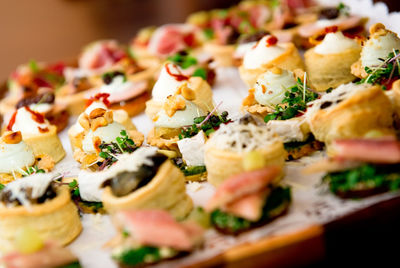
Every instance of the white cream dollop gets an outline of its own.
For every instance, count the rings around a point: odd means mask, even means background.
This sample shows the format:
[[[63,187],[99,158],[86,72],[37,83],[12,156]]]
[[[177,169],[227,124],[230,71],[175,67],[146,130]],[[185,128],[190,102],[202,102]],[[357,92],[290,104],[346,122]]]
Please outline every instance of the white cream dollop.
[[[177,143],[183,159],[186,163],[186,165],[191,166],[203,166],[205,165],[204,160],[204,151],[205,139],[205,135],[203,131],[200,131],[199,133],[192,137],[179,140]]]
[[[166,113],[164,109],[161,109],[157,115],[157,119],[155,122],[155,126],[158,127],[175,128],[179,128],[184,126],[188,126],[192,125],[195,117],[204,116],[207,114],[195,104],[193,102],[185,100],[186,106],[183,110],[177,110],[173,116],[169,117]]]
[[[15,122],[12,127],[12,131],[20,131],[22,135],[23,136],[28,135],[36,135],[41,134],[39,128],[44,129],[48,128],[50,125],[46,119],[44,123],[40,123],[34,120],[33,118],[33,114],[26,109],[26,107],[21,107],[16,111],[17,113],[15,118]]]
[[[285,92],[290,88],[295,85],[296,85],[296,81],[293,72],[285,70],[281,70],[281,74],[277,74],[269,70],[261,75],[259,77],[255,85],[255,89],[254,96],[257,102],[263,105],[270,106],[275,106],[278,104],[282,103],[285,96]]]
[[[284,143],[291,142],[298,142],[305,141],[309,135],[309,133],[304,133],[301,128],[301,127],[305,120],[303,117],[298,117],[287,120],[272,120],[268,121],[267,126],[268,127],[280,137],[281,137]]]
[[[87,133],[82,141],[82,149],[87,153],[96,153],[96,151],[93,138],[95,137],[99,137],[102,142],[104,142],[108,143],[116,140],[117,136],[118,137],[122,135],[120,134],[122,130],[126,130],[124,126],[119,123],[115,122],[112,123],[105,126],[99,127],[94,131],[91,130]]]
[[[37,103],[29,105],[30,109],[36,112],[38,112],[44,114],[48,112],[53,108],[53,104],[47,103]]]
[[[0,173],[6,173],[10,174],[14,171],[18,171],[21,169],[32,166],[34,164],[35,160],[34,154],[32,150],[24,141],[20,141],[19,143],[15,144],[8,144],[1,140],[0,141]]]
[[[268,35],[262,38],[259,42],[245,53],[243,60],[243,64],[244,68],[249,69],[257,69],[275,59],[284,53],[285,53],[286,49],[283,45],[278,43],[274,45],[268,45],[267,40],[272,36]]]
[[[362,49],[361,55],[361,59],[362,67],[377,67],[383,63],[382,59],[386,59],[390,53],[394,50],[400,50],[400,39],[395,33],[389,32],[384,35],[378,35],[380,36],[373,37],[366,41]]]
[[[144,164],[149,166],[153,166],[153,161],[148,158],[157,153],[157,148],[153,147],[141,147],[131,154],[124,154],[120,156],[117,162],[108,168],[102,171],[96,172],[92,172],[84,170],[81,170],[78,176],[78,182],[80,191],[80,195],[82,199],[86,201],[101,202],[103,190],[101,186],[106,180],[114,177],[118,174],[125,171],[129,172],[133,172],[138,170]]]
[[[343,52],[349,49],[355,49],[360,47],[360,45],[354,40],[350,38],[344,36],[342,32],[336,32],[334,33],[328,33],[324,38],[322,42],[315,47],[314,51],[318,54],[324,55],[329,54],[335,54]]]
[[[123,92],[131,90],[134,85],[132,82],[127,80],[125,82],[125,78],[121,75],[118,75],[111,80],[113,81],[109,84],[105,84],[100,87],[99,91],[102,93],[107,93],[111,95],[116,94],[123,93]]]
[[[159,101],[163,101],[169,96],[175,94],[177,90],[186,80],[179,81],[172,75],[169,73],[180,75],[182,74],[182,70],[176,65],[171,63],[166,63],[163,67],[161,71],[158,79],[153,87],[152,96],[153,99]]]

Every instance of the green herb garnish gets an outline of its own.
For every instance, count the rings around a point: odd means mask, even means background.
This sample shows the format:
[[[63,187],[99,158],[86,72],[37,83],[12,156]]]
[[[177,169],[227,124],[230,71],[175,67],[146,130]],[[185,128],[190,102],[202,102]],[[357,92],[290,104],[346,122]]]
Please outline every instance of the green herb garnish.
[[[359,84],[363,83],[376,84],[383,84],[387,81],[389,81],[395,78],[399,78],[400,76],[399,59],[398,59],[400,55],[399,50],[395,50],[390,53],[386,59],[380,59],[382,62],[382,64],[378,66],[373,68],[365,67],[365,71],[368,75],[366,78],[362,79],[358,82]]]
[[[207,80],[207,71],[203,68],[200,67],[198,68],[193,72],[192,76],[195,77],[200,77],[204,80]]]
[[[198,62],[196,58],[190,55],[183,51],[184,52],[179,52],[169,57],[168,56],[168,60],[176,64],[182,68],[182,69],[186,69],[192,66],[197,64]]]
[[[323,177],[323,181],[329,183],[330,191],[336,194],[339,193],[345,193],[349,191],[366,190],[381,188],[391,190],[396,190],[400,188],[400,165],[386,165],[364,164],[361,166],[348,170],[330,173]]]
[[[21,175],[24,177],[29,176],[35,174],[41,173],[45,173],[45,170],[41,169],[40,169],[36,166],[31,166],[33,167],[28,167],[26,171]]]
[[[123,78],[123,82],[125,82],[127,81],[127,77],[126,77],[125,73],[118,71],[113,71],[111,72],[107,72],[102,75],[102,79],[105,84],[111,84],[114,78],[118,76],[122,76]]]
[[[35,60],[31,59],[28,64],[29,64],[29,67],[33,73],[36,73],[40,71],[39,65],[38,64]]]
[[[147,246],[143,246],[138,248],[126,250],[121,253],[118,255],[114,255],[113,258],[117,260],[119,262],[125,265],[129,265],[134,266],[139,264],[148,263],[154,263],[160,260],[161,260],[161,256],[159,248]]]
[[[102,166],[101,164],[101,169],[103,169],[107,166],[108,166],[112,164],[118,160],[117,155],[125,153],[130,153],[134,152],[137,148],[133,140],[129,138],[129,137],[124,129],[120,133],[121,136],[116,138],[116,140],[117,141],[108,143],[102,142],[99,147],[101,151],[99,154],[100,157],[104,159]]]
[[[0,191],[4,189],[5,187],[6,186],[0,183]]]
[[[345,16],[349,16],[350,14],[350,7],[346,5],[342,2],[340,2],[337,7],[337,11],[338,10],[340,15]]]
[[[214,38],[214,30],[210,28],[207,28],[203,30],[203,33],[207,40],[210,40]]]
[[[206,116],[202,116],[194,118],[194,123],[193,125],[188,127],[184,127],[179,135],[179,139],[189,138],[194,136],[196,135],[201,131],[202,131],[208,136],[217,129],[218,129],[221,124],[226,124],[232,122],[228,117],[228,113],[229,112],[225,111],[220,115],[216,115],[208,113],[208,115]]]
[[[296,85],[290,88],[285,92],[285,96],[281,104],[276,105],[274,112],[265,116],[264,121],[267,122],[271,120],[286,120],[295,117],[300,113],[304,112],[307,108],[307,103],[314,100],[318,98],[318,94],[310,90],[309,87],[298,78]]]
[[[68,183],[68,185],[70,189],[71,195],[74,197],[80,197],[80,193],[77,180],[74,179],[72,182]]]

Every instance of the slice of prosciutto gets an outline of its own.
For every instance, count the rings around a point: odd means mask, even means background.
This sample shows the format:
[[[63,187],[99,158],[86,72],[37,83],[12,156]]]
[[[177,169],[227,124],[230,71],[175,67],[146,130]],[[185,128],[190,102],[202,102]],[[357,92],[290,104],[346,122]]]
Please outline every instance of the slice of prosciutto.
[[[44,248],[37,252],[29,254],[24,254],[16,252],[6,255],[0,259],[0,264],[4,264],[6,268],[51,268],[63,266],[77,261],[78,259],[67,249],[50,242],[45,244]]]
[[[261,192],[266,190],[268,185],[281,173],[281,168],[277,166],[272,166],[261,169],[242,173],[233,176],[225,181],[219,186],[214,195],[207,204],[206,208],[208,211],[212,211],[218,208],[222,208],[229,204],[233,204],[234,202],[238,201],[244,197],[252,194]]]
[[[373,163],[388,164],[400,163],[400,143],[392,138],[388,138],[378,139],[346,139],[338,140],[334,141],[333,146],[335,153],[335,158]]]
[[[331,20],[326,24],[324,23],[318,24],[318,22],[306,24],[302,26],[298,29],[298,33],[301,37],[306,38],[325,34],[325,29],[326,27],[330,27],[337,26],[339,31],[344,31],[358,26],[361,25],[363,20],[362,17],[356,16],[351,16],[347,17],[340,17],[336,19]]]
[[[131,237],[137,242],[143,245],[159,247],[170,247],[177,250],[188,251],[192,250],[195,245],[200,242],[204,231],[202,228],[193,223],[178,223],[168,212],[161,210],[140,210],[136,211],[124,211],[118,212],[115,216],[115,220],[117,221],[117,225],[123,226],[124,229],[128,231]]]
[[[256,221],[260,219],[262,215],[262,209],[265,203],[266,196],[269,190],[264,191],[260,191],[260,192],[247,195],[233,202],[228,204],[222,208],[222,211],[238,216],[251,221]]]

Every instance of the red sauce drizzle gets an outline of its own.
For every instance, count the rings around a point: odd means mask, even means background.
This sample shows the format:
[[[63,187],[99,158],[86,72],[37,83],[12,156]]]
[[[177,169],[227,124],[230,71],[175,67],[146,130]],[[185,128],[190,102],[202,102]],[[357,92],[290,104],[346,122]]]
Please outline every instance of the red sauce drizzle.
[[[13,114],[10,120],[8,126],[7,124],[7,129],[8,131],[12,131],[12,128],[15,123],[16,119],[16,117],[18,110],[16,110]]]
[[[277,37],[273,36],[270,36],[266,41],[266,46],[269,47],[275,45],[278,41]]]
[[[190,79],[186,76],[180,73],[178,74],[174,74],[170,71],[169,66],[171,64],[166,64],[165,67],[168,74],[174,77],[177,81],[182,81]]]
[[[43,114],[37,112],[30,109],[29,106],[25,106],[24,108],[29,112],[31,113],[32,117],[32,119],[38,123],[45,123],[45,118]]]
[[[338,31],[338,26],[328,26],[330,27],[325,27],[325,30],[324,30],[326,34],[330,33],[334,33]]]
[[[99,93],[97,94],[86,101],[86,107],[90,106],[93,102],[98,101],[100,101],[103,102],[108,108],[110,104],[110,100],[109,102],[108,97],[111,95],[108,93]]]

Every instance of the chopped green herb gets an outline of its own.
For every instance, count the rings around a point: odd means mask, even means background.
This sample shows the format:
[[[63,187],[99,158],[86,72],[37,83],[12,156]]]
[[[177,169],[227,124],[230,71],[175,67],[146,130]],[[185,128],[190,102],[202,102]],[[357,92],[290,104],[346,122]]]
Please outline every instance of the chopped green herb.
[[[396,190],[400,188],[400,165],[386,165],[364,164],[359,167],[343,171],[330,173],[323,177],[323,181],[329,183],[330,191],[336,194],[339,193],[345,193],[349,191],[366,190],[371,189],[382,188],[390,190]]]
[[[40,71],[39,65],[38,64],[35,60],[31,59],[29,62],[29,67],[33,73],[36,73]]]
[[[41,169],[40,169],[36,166],[31,166],[33,167],[28,167],[25,173],[26,174],[22,174],[23,177],[29,176],[35,174],[41,173],[45,173],[45,170]]]
[[[203,30],[203,33],[207,40],[210,40],[214,38],[214,33],[213,29],[209,28],[207,28]]]
[[[112,142],[108,143],[102,142],[99,147],[101,151],[99,154],[100,157],[104,159],[102,166],[101,165],[102,169],[112,164],[118,160],[116,156],[120,154],[126,153],[130,153],[134,152],[137,148],[133,140],[129,138],[129,137],[124,129],[120,133],[121,136],[116,138],[116,142]]]
[[[4,189],[5,187],[6,186],[0,183],[0,191]]]
[[[345,16],[349,16],[350,14],[350,7],[346,5],[342,2],[340,2],[337,7],[338,12],[339,10],[340,15]]]
[[[194,136],[198,134],[201,130],[208,136],[217,129],[218,129],[221,124],[226,124],[232,122],[228,117],[228,112],[224,111],[219,115],[210,115],[210,113],[209,112],[207,116],[203,116],[194,118],[194,124],[191,126],[183,128],[180,134],[179,135],[179,139],[189,138]]]
[[[157,262],[162,259],[161,258],[160,250],[155,247],[143,246],[138,248],[126,250],[121,253],[118,255],[114,255],[113,258],[117,260],[119,262],[125,265],[134,266],[140,264],[149,263],[153,263]]]
[[[197,68],[193,73],[192,76],[195,77],[200,77],[204,79],[202,80],[207,80],[207,71],[203,68],[199,67],[201,68]]]
[[[176,64],[181,67],[181,68],[186,69],[198,63],[197,59],[195,57],[191,56],[185,52],[179,52],[169,57],[168,60]]]
[[[129,237],[130,235],[129,231],[124,229],[122,232],[122,236],[125,238]]]
[[[318,98],[318,94],[311,91],[298,77],[296,85],[290,88],[285,92],[285,96],[281,104],[275,106],[275,112],[274,112],[265,116],[264,121],[267,122],[271,120],[286,120],[295,117],[307,109],[307,103],[314,100]]]
[[[383,85],[393,79],[397,79],[400,77],[399,58],[398,60],[399,54],[399,50],[394,50],[396,51],[391,52],[386,59],[380,59],[382,62],[382,64],[378,66],[373,68],[365,67],[365,71],[368,75],[366,78],[362,79],[358,82],[359,84],[364,83],[375,84],[379,84]]]

